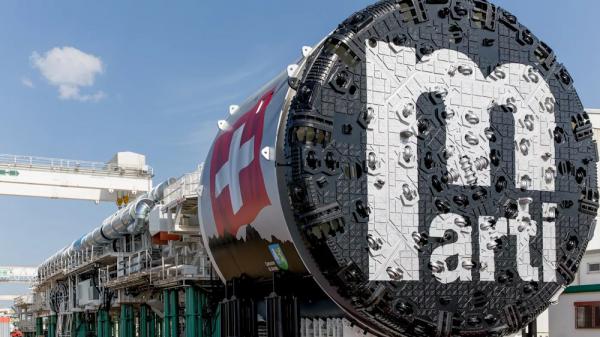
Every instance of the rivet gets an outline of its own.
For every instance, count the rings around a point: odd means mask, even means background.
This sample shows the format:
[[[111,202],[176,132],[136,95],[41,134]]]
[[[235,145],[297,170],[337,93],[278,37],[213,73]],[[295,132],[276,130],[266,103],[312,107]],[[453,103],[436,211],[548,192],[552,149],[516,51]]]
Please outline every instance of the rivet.
[[[386,268],[386,271],[388,275],[390,278],[391,279],[395,281],[399,281],[403,279],[403,271],[398,267],[394,267],[390,266]]]

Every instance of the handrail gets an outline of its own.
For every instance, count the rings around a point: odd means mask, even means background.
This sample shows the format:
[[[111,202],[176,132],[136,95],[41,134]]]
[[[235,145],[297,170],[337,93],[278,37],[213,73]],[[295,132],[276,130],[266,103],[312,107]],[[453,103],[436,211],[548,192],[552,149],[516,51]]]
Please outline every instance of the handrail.
[[[202,167],[199,167],[196,171],[182,175],[173,183],[165,189],[164,197],[162,201],[164,205],[168,207],[173,205],[173,203],[177,203],[188,197],[193,196],[198,194],[198,186],[200,183],[200,179],[202,171]]]
[[[0,165],[16,167],[41,168],[45,168],[78,171],[89,171],[107,173],[122,173],[122,171],[132,171],[121,167],[113,163],[107,163],[88,161],[64,159],[43,157],[39,157],[7,154],[0,154]],[[148,166],[146,171],[143,172],[152,175],[154,170]]]

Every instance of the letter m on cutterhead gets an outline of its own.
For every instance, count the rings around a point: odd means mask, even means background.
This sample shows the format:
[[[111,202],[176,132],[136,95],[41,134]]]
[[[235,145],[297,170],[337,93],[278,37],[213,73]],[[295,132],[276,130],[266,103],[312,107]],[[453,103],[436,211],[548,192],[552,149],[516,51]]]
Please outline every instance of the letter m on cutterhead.
[[[413,47],[399,46],[390,42],[366,41],[367,115],[370,121],[367,131],[367,160],[369,195],[369,280],[374,281],[419,281],[432,277],[442,283],[465,281],[497,281],[509,278],[519,278],[524,281],[555,282],[564,262],[558,259],[557,240],[576,238],[578,234],[558,230],[557,219],[562,212],[581,212],[594,215],[597,210],[597,192],[583,188],[576,201],[560,191],[574,192],[569,179],[585,179],[596,172],[586,172],[580,163],[597,159],[586,150],[577,155],[575,139],[591,136],[591,126],[585,114],[564,117],[560,112],[560,97],[555,97],[547,77],[529,65],[508,62],[482,72],[477,62],[459,51],[446,49],[425,52]],[[575,137],[571,142],[568,136],[572,131]],[[577,221],[575,216],[565,220]]]

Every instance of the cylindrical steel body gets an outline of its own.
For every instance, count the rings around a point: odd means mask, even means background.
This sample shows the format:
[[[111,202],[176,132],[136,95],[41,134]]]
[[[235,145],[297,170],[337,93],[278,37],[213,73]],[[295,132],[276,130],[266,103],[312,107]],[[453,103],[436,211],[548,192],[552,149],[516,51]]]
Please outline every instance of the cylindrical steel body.
[[[125,235],[138,233],[143,227],[150,211],[164,196],[164,189],[174,182],[175,178],[170,178],[154,188],[148,193],[142,195],[104,220],[101,225],[64,248],[45,261],[40,267],[41,268],[57,264],[76,253],[94,247],[103,247],[120,238]]]
[[[201,229],[205,242],[222,278],[227,279],[245,274],[252,277],[268,277],[271,273],[270,268],[277,268],[276,263],[270,267],[265,264],[274,260],[271,251],[281,252],[286,261],[284,268],[296,272],[306,272],[292,243],[292,238],[287,227],[277,182],[276,163],[277,134],[281,128],[283,112],[288,106],[293,93],[288,84],[288,74],[282,73],[236,109],[225,120],[220,122],[222,130],[208,155],[202,179],[203,186],[199,210],[202,223]],[[245,184],[247,188],[241,189],[241,184]]]

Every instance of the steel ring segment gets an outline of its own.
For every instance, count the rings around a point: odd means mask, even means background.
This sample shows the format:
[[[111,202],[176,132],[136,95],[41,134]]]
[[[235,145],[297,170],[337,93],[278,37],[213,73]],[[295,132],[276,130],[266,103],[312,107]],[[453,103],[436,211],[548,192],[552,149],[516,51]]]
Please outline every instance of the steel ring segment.
[[[597,157],[591,126],[566,69],[555,60],[554,52],[506,11],[485,1],[404,0],[380,2],[348,18],[309,58],[278,142],[279,157],[292,164],[278,167],[280,193],[289,195],[290,204],[283,203],[287,223],[302,260],[325,292],[363,327],[378,335],[419,336],[502,336],[516,332],[539,315],[573,278],[589,240],[598,206],[596,163]]]

